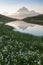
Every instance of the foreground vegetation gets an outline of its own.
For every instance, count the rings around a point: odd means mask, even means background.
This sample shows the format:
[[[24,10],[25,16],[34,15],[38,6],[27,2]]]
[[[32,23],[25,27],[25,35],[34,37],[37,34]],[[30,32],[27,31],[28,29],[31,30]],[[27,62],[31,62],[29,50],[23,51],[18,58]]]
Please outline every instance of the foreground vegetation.
[[[1,15],[0,16],[0,23],[2,23],[4,24],[0,24],[0,65],[43,65],[43,36],[41,37],[34,36],[22,33],[16,32],[17,31],[13,31],[13,28],[9,26],[4,25],[5,22],[6,24],[8,22],[18,20],[16,19],[11,18]],[[32,17],[24,19],[22,20],[29,22],[30,23],[31,22],[32,23],[41,24],[42,26],[43,22],[43,15],[39,15],[41,16],[33,17]],[[38,22],[37,23],[37,21],[38,21]]]
[[[43,37],[39,37],[30,35],[17,32],[14,32],[12,27],[7,26],[3,25],[0,25],[0,65],[43,65]]]
[[[41,15],[40,15],[32,17],[28,17],[22,20],[26,21],[25,22],[37,24],[43,25],[43,14]]]

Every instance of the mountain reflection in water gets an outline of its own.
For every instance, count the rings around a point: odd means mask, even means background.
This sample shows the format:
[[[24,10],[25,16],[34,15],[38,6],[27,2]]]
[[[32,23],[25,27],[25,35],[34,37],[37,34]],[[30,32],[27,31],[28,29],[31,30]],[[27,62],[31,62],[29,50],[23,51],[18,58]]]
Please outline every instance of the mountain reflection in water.
[[[23,21],[14,21],[4,24],[7,25],[11,26],[15,28],[14,31],[18,31],[24,33],[31,34],[37,36],[43,36],[43,26],[41,25],[34,24],[30,23],[27,23]]]

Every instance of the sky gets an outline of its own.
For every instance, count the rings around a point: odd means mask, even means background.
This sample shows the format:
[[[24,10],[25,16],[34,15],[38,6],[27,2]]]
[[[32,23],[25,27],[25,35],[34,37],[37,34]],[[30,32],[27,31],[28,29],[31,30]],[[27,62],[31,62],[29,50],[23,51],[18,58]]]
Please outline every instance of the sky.
[[[43,13],[43,0],[0,0],[0,13],[6,12],[10,13],[14,13],[20,8],[24,6],[28,8],[30,10],[35,10],[36,12]]]

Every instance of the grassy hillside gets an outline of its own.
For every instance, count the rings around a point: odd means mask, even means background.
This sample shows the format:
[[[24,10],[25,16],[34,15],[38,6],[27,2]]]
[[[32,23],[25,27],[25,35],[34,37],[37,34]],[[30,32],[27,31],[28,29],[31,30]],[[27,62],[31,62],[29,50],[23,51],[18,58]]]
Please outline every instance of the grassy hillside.
[[[28,17],[22,20],[26,21],[24,22],[32,23],[39,24],[43,25],[43,15],[40,15],[32,17]]]
[[[39,37],[26,34],[18,33],[20,32],[15,32],[12,30],[13,28],[8,26],[2,25],[0,25],[0,65],[43,65],[43,37]]]
[[[15,21],[16,19],[11,18],[0,14],[0,24],[1,22],[4,23],[12,21]]]

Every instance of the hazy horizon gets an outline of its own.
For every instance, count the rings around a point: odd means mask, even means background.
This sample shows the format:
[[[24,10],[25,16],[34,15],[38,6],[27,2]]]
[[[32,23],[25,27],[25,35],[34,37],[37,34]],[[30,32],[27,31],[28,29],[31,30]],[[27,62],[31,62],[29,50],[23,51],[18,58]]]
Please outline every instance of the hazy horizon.
[[[27,8],[29,9],[27,10],[34,10],[35,11],[43,14],[43,0],[0,0],[0,13],[6,12],[10,13],[14,13],[20,8],[24,6]]]

